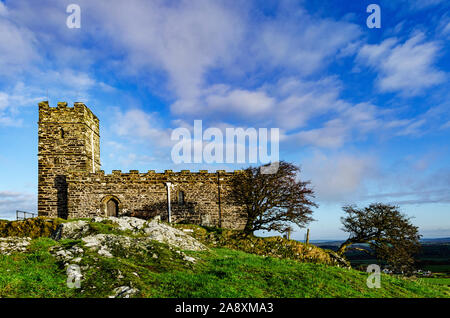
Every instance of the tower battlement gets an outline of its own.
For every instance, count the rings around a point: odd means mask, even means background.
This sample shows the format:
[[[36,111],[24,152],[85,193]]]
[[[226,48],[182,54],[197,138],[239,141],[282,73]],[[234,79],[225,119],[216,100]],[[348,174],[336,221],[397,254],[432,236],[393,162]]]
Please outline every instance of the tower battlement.
[[[48,101],[44,101],[39,103],[39,123],[47,122],[48,123],[73,123],[84,124],[88,126],[99,136],[99,119],[93,113],[84,103],[78,102],[74,103],[73,107],[68,106],[67,102],[58,102],[56,107],[50,107]]]

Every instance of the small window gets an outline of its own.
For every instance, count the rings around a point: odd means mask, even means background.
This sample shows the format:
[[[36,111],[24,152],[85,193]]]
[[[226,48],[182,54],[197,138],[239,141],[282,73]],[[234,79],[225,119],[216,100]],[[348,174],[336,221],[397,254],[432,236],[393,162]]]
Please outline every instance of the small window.
[[[64,139],[64,135],[65,133],[63,129],[61,128],[60,130],[61,138]]]
[[[184,205],[185,203],[185,196],[183,191],[178,191],[178,204],[180,205]]]

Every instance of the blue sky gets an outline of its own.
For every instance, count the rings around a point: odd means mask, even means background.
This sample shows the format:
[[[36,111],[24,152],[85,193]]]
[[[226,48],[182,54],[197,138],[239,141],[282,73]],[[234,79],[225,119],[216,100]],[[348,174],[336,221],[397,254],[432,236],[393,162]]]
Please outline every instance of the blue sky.
[[[53,107],[59,101],[84,101],[100,119],[102,168],[108,173],[113,169],[131,170],[227,169],[245,168],[246,164],[173,164],[170,155],[173,143],[170,139],[172,130],[179,127],[191,128],[195,119],[202,119],[204,127],[280,128],[280,158],[301,165],[303,178],[311,181],[320,207],[313,213],[316,221],[310,224],[312,239],[330,239],[346,237],[340,229],[341,205],[352,203],[362,206],[376,201],[399,204],[403,212],[411,216],[425,237],[450,236],[450,92],[449,88],[450,56],[450,14],[448,2],[439,0],[407,1],[243,1],[66,1],[46,0],[40,1],[0,0],[0,217],[12,217],[16,209],[36,211],[37,185],[37,103],[48,98]],[[368,29],[366,7],[372,2],[381,6],[381,29]],[[81,29],[68,29],[66,7],[73,2],[81,7]],[[297,229],[294,237],[302,240],[305,230]]]

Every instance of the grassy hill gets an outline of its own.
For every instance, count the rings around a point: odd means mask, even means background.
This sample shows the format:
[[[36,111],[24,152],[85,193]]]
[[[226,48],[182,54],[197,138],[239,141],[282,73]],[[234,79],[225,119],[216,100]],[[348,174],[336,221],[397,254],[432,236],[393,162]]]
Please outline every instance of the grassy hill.
[[[249,241],[233,241],[231,232],[213,231],[193,226],[178,226],[193,230],[192,235],[204,237],[203,243],[209,242],[210,249],[203,251],[178,251],[162,243],[154,241],[149,243],[145,252],[117,250],[115,257],[105,257],[84,247],[80,240],[64,239],[56,241],[47,237],[37,237],[32,240],[26,252],[14,252],[9,255],[0,254],[0,297],[109,297],[113,289],[124,285],[133,287],[139,291],[134,297],[450,297],[450,287],[439,284],[435,284],[418,279],[405,278],[382,275],[380,289],[371,289],[366,286],[367,273],[328,265],[325,258],[301,261],[277,255],[282,250],[279,238],[255,238]],[[57,248],[75,246],[85,248],[85,254],[79,264],[82,269],[83,278],[80,289],[69,289],[66,284],[67,277],[65,267],[50,251]],[[99,232],[118,233],[111,225],[96,226]],[[324,258],[327,252],[311,246],[304,246],[306,252],[309,247]],[[191,257],[196,261],[186,261],[186,256]],[[244,252],[252,249],[255,253]],[[297,250],[290,247],[289,252]]]

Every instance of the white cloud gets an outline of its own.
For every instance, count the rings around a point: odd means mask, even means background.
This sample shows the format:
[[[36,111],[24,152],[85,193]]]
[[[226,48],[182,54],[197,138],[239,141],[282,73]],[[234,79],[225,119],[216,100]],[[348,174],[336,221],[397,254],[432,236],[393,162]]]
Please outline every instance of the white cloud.
[[[281,79],[276,85],[270,89],[274,94],[278,95],[278,103],[273,109],[273,115],[276,120],[276,124],[286,129],[292,129],[305,126],[310,119],[329,113],[336,114],[342,111],[345,107],[344,102],[339,99],[339,95],[341,91],[341,84],[335,77],[328,77],[314,81],[308,81],[292,78]]]
[[[383,92],[399,92],[406,96],[412,96],[420,94],[426,89],[442,83],[446,80],[447,75],[434,66],[440,47],[438,43],[432,41],[426,42],[424,34],[418,33],[403,43],[394,38],[387,39],[380,44],[370,45],[364,45],[358,54],[358,61],[369,65],[378,71],[378,83],[379,89]]]
[[[365,183],[366,179],[378,169],[374,158],[367,156],[344,154],[324,155],[326,154],[318,152],[314,155],[306,160],[302,163],[302,169],[306,178],[311,181],[316,193],[316,196],[319,202],[345,203],[355,200],[360,196],[366,194],[367,189]]]
[[[312,145],[317,147],[328,148],[339,148],[343,146],[348,137],[349,133],[348,128],[339,120],[331,120],[324,125],[324,127],[320,128],[302,131],[294,135],[294,138],[302,145]]]
[[[445,124],[449,117],[448,110],[449,104],[445,96],[440,96],[439,100],[444,100],[440,104],[434,105],[431,101],[429,102],[431,106],[424,112],[420,114],[416,114],[412,117],[407,119],[393,119],[385,122],[383,125],[386,129],[391,130],[392,134],[396,136],[421,136],[431,131],[436,131],[441,129],[445,129]]]
[[[311,181],[315,189],[317,200],[321,203],[331,203],[344,204],[358,202],[371,202],[378,201],[402,205],[432,203],[450,203],[450,171],[447,166],[439,167],[439,163],[444,159],[445,153],[439,152],[425,153],[421,156],[413,155],[406,157],[389,165],[381,165],[378,160],[379,155],[370,154],[330,153],[316,152],[311,156],[302,161],[302,170],[305,178]]]
[[[36,50],[35,46],[37,42],[32,32],[25,28],[10,21],[7,17],[5,5],[1,3],[0,10],[0,71],[0,75],[4,76],[22,72],[26,67],[30,65],[32,61],[36,60],[39,56]]]
[[[294,69],[304,75],[307,75],[324,68],[334,57],[348,54],[354,51],[352,45],[358,39],[361,34],[361,28],[355,24],[343,21],[337,21],[329,19],[318,19],[314,18],[305,11],[293,8],[293,12],[278,16],[274,20],[270,20],[261,26],[261,35],[256,44],[256,58],[261,58],[272,67],[278,67],[283,66],[290,69]]]
[[[226,85],[214,85],[202,93],[204,94],[201,98],[194,100],[179,100],[171,106],[171,111],[177,115],[183,115],[188,114],[192,116],[201,116],[201,118],[210,117],[218,118],[222,116],[233,116],[241,119],[250,117],[255,119],[271,112],[274,108],[276,100],[263,90],[257,90],[253,91],[236,88],[234,89]]]
[[[162,128],[155,114],[150,114],[138,109],[132,109],[125,112],[117,111],[115,114],[115,122],[120,123],[115,129],[115,131],[118,136],[127,138],[134,141],[141,142],[152,143],[161,146],[168,146],[172,144],[170,137],[170,132],[167,130]]]
[[[446,35],[450,35],[450,22],[448,22],[445,26],[442,31],[444,35],[445,34]]]
[[[38,100],[39,101],[43,99],[40,97],[36,97],[29,87],[25,86],[25,84],[21,82],[17,82],[10,90],[4,91],[0,91],[0,126],[22,126],[22,120],[23,119],[19,118],[20,112],[20,108],[29,106],[33,105],[37,105]]]
[[[361,198],[363,200],[378,200],[402,205],[407,204],[434,203],[450,203],[450,170],[443,163],[447,158],[447,150],[435,150],[420,154],[412,153],[396,160],[392,163],[384,166],[382,170],[380,169],[367,182],[370,186],[371,191]]]
[[[6,16],[8,12],[6,7],[3,2],[0,2],[0,16]]]
[[[127,72],[131,73],[150,72],[160,69],[164,70],[169,75],[169,83],[178,95],[187,98],[195,97],[203,84],[205,72],[233,54],[233,46],[240,41],[242,23],[236,11],[232,10],[221,2],[202,1],[181,1],[175,4],[171,5],[161,1],[139,1],[106,3],[94,2],[85,2],[82,6],[98,13],[98,22],[110,41],[126,53]]]
[[[204,90],[204,94],[196,100],[179,100],[170,107],[173,113],[179,115],[187,115],[194,118],[229,120],[245,120],[246,125],[250,124],[268,127],[281,127],[286,130],[295,129],[306,125],[308,120],[328,113],[337,114],[348,108],[348,104],[339,99],[341,88],[340,83],[335,77],[329,77],[313,81],[307,81],[292,77],[286,77],[273,84],[267,84],[253,90],[247,90],[231,87],[227,85],[216,85]]]
[[[6,108],[9,104],[9,95],[3,92],[0,92],[0,111],[1,111]]]
[[[24,210],[24,211],[36,213],[37,207],[37,200],[36,195],[28,193],[13,191],[7,191],[3,190],[5,191],[0,191],[0,218],[14,219],[16,210]]]
[[[95,59],[102,59],[106,66],[124,75],[137,75],[141,83],[147,83],[151,86],[156,82],[166,83],[174,94],[163,98],[174,101],[170,110],[177,116],[200,116],[215,120],[244,120],[252,123],[259,122],[294,129],[304,125],[311,118],[340,108],[338,97],[340,89],[336,79],[326,78],[313,81],[302,80],[299,76],[323,69],[338,55],[349,55],[358,47],[357,41],[361,34],[360,27],[349,22],[313,17],[296,5],[289,4],[274,17],[255,19],[249,14],[253,6],[217,1],[182,1],[172,4],[161,1],[151,1],[135,0],[127,3],[117,2],[80,1],[84,21],[81,32],[78,37],[60,21],[64,15],[56,1],[48,0],[42,5],[29,7],[22,2],[11,4],[11,15],[24,26],[35,31],[45,44],[44,54],[50,54],[54,67],[44,72],[35,72],[33,79],[38,81],[43,94],[48,87],[52,96],[82,96],[85,103],[89,100],[89,91],[96,87],[110,89],[100,80],[98,84],[88,70]],[[275,83],[271,80],[259,85],[228,84],[227,76],[246,75],[261,69],[268,74],[282,67],[294,75],[283,83]],[[210,84],[208,77],[211,71],[219,71],[225,73],[223,83]],[[91,36],[96,39],[97,46],[87,49],[82,47],[83,38]],[[38,27],[32,16],[51,16]],[[96,47],[103,48],[100,55]],[[76,72],[73,65],[80,65]]]
[[[361,34],[360,28],[354,24],[326,19],[314,18],[297,6],[292,6],[273,18],[253,19],[248,14],[252,5],[237,5],[226,2],[194,1],[181,1],[173,6],[161,1],[150,2],[137,0],[130,3],[119,3],[82,2],[82,7],[99,17],[91,22],[102,30],[96,36],[110,45],[116,50],[123,53],[126,68],[116,68],[125,73],[154,76],[160,76],[162,71],[167,75],[169,87],[174,93],[176,100],[170,108],[175,115],[194,114],[217,114],[218,119],[225,114],[247,116],[267,115],[275,106],[274,97],[262,88],[258,89],[221,83],[209,84],[207,80],[210,71],[221,71],[225,76],[247,75],[264,64],[264,72],[269,73],[281,67],[297,74],[307,74],[322,69],[339,54],[344,55],[355,50],[355,43]],[[308,101],[305,96],[303,100],[306,104],[315,100],[315,95]],[[341,50],[348,52],[340,54]],[[147,82],[154,83],[154,79]]]
[[[354,105],[342,102],[340,102],[341,108],[331,119],[327,121],[320,127],[307,130],[302,130],[298,132],[291,134],[285,136],[285,140],[304,146],[312,146],[326,148],[337,149],[354,140],[364,139],[367,134],[382,126],[383,122],[381,118],[380,110],[374,105],[367,103],[362,103]]]

